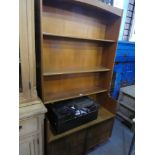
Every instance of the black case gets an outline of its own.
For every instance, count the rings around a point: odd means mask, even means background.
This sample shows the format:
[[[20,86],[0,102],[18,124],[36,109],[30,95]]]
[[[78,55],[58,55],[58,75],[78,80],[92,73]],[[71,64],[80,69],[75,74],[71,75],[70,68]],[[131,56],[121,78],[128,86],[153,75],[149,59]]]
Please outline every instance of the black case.
[[[87,97],[83,97],[79,98],[65,101],[58,102],[55,104],[48,104],[47,107],[48,111],[47,115],[50,122],[52,126],[52,127],[57,134],[68,130],[83,124],[85,123],[96,119],[98,114],[98,104],[93,100]],[[86,114],[82,114],[78,116],[72,115],[72,111],[67,112],[65,111],[66,107],[72,107],[72,106],[76,107],[78,109],[87,108],[88,110]],[[74,114],[74,109],[73,112]]]

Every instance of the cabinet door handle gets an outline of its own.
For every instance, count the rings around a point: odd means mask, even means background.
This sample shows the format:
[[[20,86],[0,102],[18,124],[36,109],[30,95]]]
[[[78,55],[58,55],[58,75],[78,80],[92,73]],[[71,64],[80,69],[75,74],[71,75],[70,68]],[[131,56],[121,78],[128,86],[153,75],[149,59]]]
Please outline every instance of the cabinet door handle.
[[[19,130],[23,129],[22,128],[21,124],[19,127]]]

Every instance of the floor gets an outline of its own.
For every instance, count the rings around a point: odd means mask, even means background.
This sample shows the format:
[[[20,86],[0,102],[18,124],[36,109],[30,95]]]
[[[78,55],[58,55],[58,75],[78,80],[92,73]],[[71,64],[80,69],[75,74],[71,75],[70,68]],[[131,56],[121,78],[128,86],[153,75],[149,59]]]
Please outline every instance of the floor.
[[[100,145],[96,147],[92,150],[86,155],[128,155],[128,153],[131,142],[133,136],[133,132],[131,132],[129,128],[128,128],[117,119],[115,119],[114,127],[113,130],[111,138],[105,143]],[[135,153],[135,149],[133,148],[131,155],[134,155]]]

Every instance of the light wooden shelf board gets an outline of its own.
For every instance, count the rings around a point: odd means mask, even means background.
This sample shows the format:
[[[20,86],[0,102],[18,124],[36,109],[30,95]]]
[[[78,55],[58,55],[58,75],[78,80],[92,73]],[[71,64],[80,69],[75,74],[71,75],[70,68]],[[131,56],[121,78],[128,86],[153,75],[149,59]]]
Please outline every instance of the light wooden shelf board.
[[[123,12],[123,10],[119,8],[111,6],[112,5],[108,5],[98,0],[65,0],[65,4],[67,2],[71,3],[75,5],[78,5],[91,8],[95,8],[96,10],[100,10],[108,14],[113,15],[120,17],[122,16]],[[46,5],[46,3],[42,3],[45,5]]]
[[[115,43],[115,40],[100,39],[94,38],[86,38],[74,36],[64,35],[55,34],[53,33],[43,32],[43,36],[46,37],[57,37],[61,38],[59,37],[63,38],[74,39],[80,40],[93,41],[101,42],[106,43]]]
[[[99,88],[101,87],[97,87],[95,88],[83,90],[76,90],[68,92],[59,93],[56,95],[54,94],[53,96],[49,95],[49,98],[53,98],[52,100],[48,100],[43,103],[47,104],[52,103],[59,101],[61,101],[69,99],[78,98],[83,96],[87,96],[89,95],[101,93],[109,91],[107,89]]]
[[[110,71],[110,69],[103,67],[97,67],[99,68],[85,69],[76,69],[72,70],[74,69],[66,70],[60,70],[49,72],[47,72],[43,73],[43,76],[49,76],[56,75],[71,74],[85,73],[98,72],[105,72]]]
[[[56,135],[52,132],[50,128],[50,124],[48,120],[47,125],[47,129],[48,139],[48,143],[49,143],[58,139],[66,136],[81,130],[92,126],[96,124],[98,124],[114,117],[115,115],[110,112],[103,107],[101,105],[99,108],[99,111],[97,119],[87,123],[75,128],[69,130],[63,133]]]

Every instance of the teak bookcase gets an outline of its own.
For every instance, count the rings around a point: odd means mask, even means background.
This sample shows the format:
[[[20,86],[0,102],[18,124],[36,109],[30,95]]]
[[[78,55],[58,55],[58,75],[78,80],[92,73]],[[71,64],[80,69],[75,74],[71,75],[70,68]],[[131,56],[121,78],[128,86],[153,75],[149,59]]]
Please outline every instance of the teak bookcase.
[[[96,100],[100,104],[99,115],[96,120],[71,130],[59,135],[54,135],[50,129],[50,126],[48,120],[46,121],[47,127],[47,145],[49,152],[53,155],[65,155],[65,151],[62,153],[57,145],[61,147],[61,139],[63,146],[67,136],[69,138],[71,135],[76,137],[76,134],[80,132],[84,135],[94,135],[94,137],[84,138],[83,142],[88,145],[84,149],[80,148],[82,152],[105,140],[110,136],[116,107],[116,103],[109,97],[109,93],[114,63],[115,54],[120,26],[122,13],[122,10],[107,5],[101,2],[92,0],[41,0],[36,2],[36,44],[37,66],[37,80],[38,92],[44,104],[52,104],[64,100],[71,99],[83,96],[88,96]],[[68,143],[72,144],[73,138],[67,140]],[[66,155],[73,155],[73,153],[69,153],[66,149]],[[88,139],[93,142],[89,146]],[[111,125],[107,125],[109,119]],[[67,145],[71,147],[69,151],[74,145]],[[99,138],[95,140],[90,138]],[[106,129],[106,132],[101,131]]]

